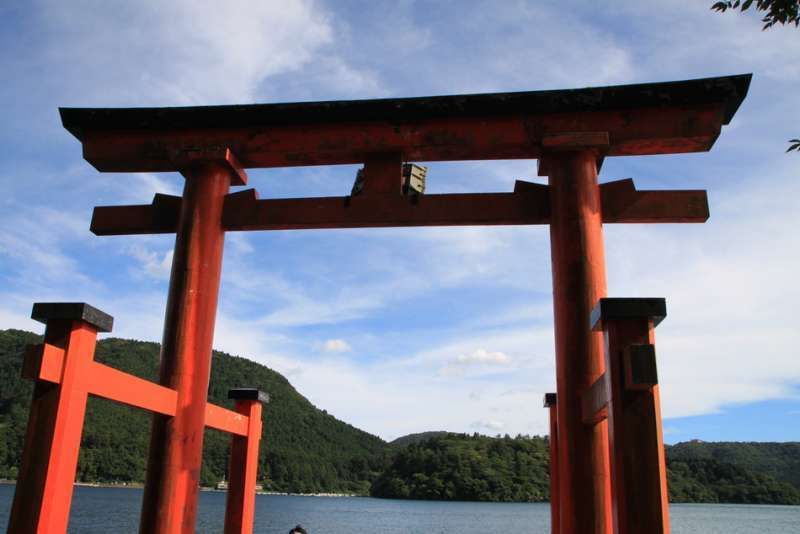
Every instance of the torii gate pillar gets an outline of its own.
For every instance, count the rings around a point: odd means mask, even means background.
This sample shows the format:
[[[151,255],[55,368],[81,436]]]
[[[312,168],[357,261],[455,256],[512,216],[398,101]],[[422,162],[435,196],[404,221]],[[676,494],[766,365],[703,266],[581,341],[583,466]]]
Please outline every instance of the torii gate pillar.
[[[597,178],[597,152],[589,149],[547,155],[539,161],[539,174],[549,176],[551,213],[550,230],[554,307],[557,386],[558,403],[557,408],[560,529],[562,534],[585,533],[607,534],[612,531],[611,491],[607,424],[603,422],[592,427],[582,423],[581,396],[605,370],[602,333],[591,331],[587,320],[597,300],[607,295],[600,190]]]
[[[154,414],[140,525],[140,532],[150,534],[194,533],[195,529],[213,337],[221,272],[224,234],[221,222],[224,199],[231,183],[243,183],[246,176],[228,150],[220,159],[204,159],[189,164],[182,172],[186,180],[177,229],[161,353],[160,384],[178,391],[177,408],[174,418]]]

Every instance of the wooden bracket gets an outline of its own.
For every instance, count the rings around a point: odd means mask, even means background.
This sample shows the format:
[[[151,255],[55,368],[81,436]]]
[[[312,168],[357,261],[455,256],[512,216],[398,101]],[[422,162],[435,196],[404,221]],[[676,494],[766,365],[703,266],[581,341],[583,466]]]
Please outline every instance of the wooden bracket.
[[[648,390],[658,384],[657,368],[655,350],[654,344],[634,344],[628,346],[623,353],[624,386],[626,390],[638,390],[636,391]]]
[[[541,140],[541,154],[537,162],[537,176],[549,176],[551,169],[550,165],[552,160],[557,159],[561,153],[590,150],[596,154],[596,162],[598,171],[610,146],[610,137],[608,132],[564,132],[544,135]]]
[[[638,191],[631,178],[600,184],[603,223],[702,223],[708,220],[709,214],[707,194],[705,190],[688,190]]]
[[[186,176],[185,170],[207,163],[215,163],[223,165],[229,172],[231,180],[231,185],[246,185],[248,181],[248,177],[245,169],[230,149],[224,146],[215,146],[180,147],[172,152],[172,163]]]
[[[608,416],[608,410],[609,396],[607,379],[607,375],[603,373],[587,390],[583,391],[581,398],[582,419],[585,425],[593,425],[605,420]]]

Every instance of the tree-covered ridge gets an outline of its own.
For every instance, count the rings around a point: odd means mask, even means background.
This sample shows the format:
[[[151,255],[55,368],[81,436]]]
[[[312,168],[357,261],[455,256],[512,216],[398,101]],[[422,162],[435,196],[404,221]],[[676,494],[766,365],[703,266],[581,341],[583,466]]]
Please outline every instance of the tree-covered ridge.
[[[549,499],[549,454],[547,438],[519,436],[515,438],[432,432],[404,436],[389,444],[318,409],[296,391],[282,375],[246,359],[214,351],[209,397],[213,403],[233,407],[226,398],[228,389],[235,387],[256,387],[269,393],[272,400],[265,408],[259,477],[267,489],[292,492],[344,492],[403,498],[514,501],[541,501]],[[707,443],[695,441],[667,447],[670,499],[675,502],[718,502],[800,504],[800,443]],[[78,469],[78,480],[89,482],[143,482],[150,427],[150,414],[93,397],[88,404]],[[0,478],[16,478],[23,443],[33,383],[19,377],[25,345],[40,342],[39,335],[16,330],[0,330]],[[149,380],[156,380],[159,346],[153,343],[111,338],[98,342],[96,360]],[[205,485],[213,485],[225,475],[230,437],[218,431],[207,430],[201,479]]]
[[[381,497],[444,500],[497,501],[508,502],[539,502],[549,500],[549,456],[548,443],[545,438],[521,436],[515,437],[493,438],[479,435],[445,434],[420,442],[412,442],[396,454],[391,464],[372,485],[371,495]]]
[[[770,475],[778,480],[788,482],[800,490],[800,442],[777,443],[773,442],[706,442],[698,440],[680,443],[667,447],[667,456],[673,460],[712,459],[722,463],[732,464],[743,467],[754,472]]]
[[[492,438],[484,436],[445,433],[423,441],[414,441],[397,453],[391,465],[373,484],[371,495],[380,497],[447,500],[517,501],[549,501],[549,451],[547,438],[521,436]],[[743,461],[758,456],[762,465],[768,465],[772,454],[774,462],[800,461],[792,452],[798,444],[722,444],[700,447],[688,443],[666,448],[670,502],[740,503],[763,504],[800,504],[800,489],[763,471],[730,462]],[[726,456],[730,461],[726,462],[713,458],[715,445],[721,445],[719,456]],[[751,448],[762,449],[760,456],[752,454]]]
[[[271,394],[271,402],[265,407],[259,476],[270,490],[298,492],[342,492],[365,493],[386,462],[387,446],[383,440],[353,427],[316,408],[293,388],[283,376],[255,362],[214,351],[209,395],[210,401],[230,408],[234,404],[226,398],[228,389],[235,387],[256,387]],[[78,480],[96,482],[143,482],[150,427],[150,414],[102,399],[90,398],[86,415],[78,471]],[[0,477],[15,478],[23,442],[33,383],[19,378],[24,345],[39,342],[41,337],[26,332],[7,330],[0,332]],[[155,343],[109,338],[98,342],[95,360],[149,380],[157,380],[159,346]],[[204,485],[212,485],[221,480],[226,471],[230,437],[222,432],[207,429],[201,478]]]
[[[389,445],[398,448],[406,447],[411,444],[426,441],[432,438],[445,436],[451,434],[451,432],[443,431],[428,431],[424,432],[410,434],[399,437],[389,442]]]
[[[787,482],[780,481],[772,476],[754,471],[741,466],[722,462],[709,458],[693,458],[681,460],[673,459],[668,460],[668,476],[669,498],[671,502],[765,504],[800,505],[800,490]]]

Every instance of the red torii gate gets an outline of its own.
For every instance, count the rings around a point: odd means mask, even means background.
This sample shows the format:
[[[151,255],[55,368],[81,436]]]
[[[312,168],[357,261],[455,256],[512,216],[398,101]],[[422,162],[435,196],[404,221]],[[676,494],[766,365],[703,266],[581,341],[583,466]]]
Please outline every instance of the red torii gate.
[[[375,100],[178,108],[61,109],[63,126],[82,142],[84,158],[101,172],[181,172],[186,179],[183,197],[156,195],[151,205],[95,208],[91,228],[96,235],[177,233],[162,347],[161,384],[177,391],[178,403],[174,416],[154,415],[140,532],[147,533],[194,532],[206,397],[225,231],[407,226],[550,224],[554,297],[557,383],[557,500],[560,533],[606,533],[623,528],[613,518],[619,494],[612,496],[608,426],[602,417],[587,425],[582,404],[606,370],[602,333],[589,329],[589,314],[606,292],[602,223],[703,223],[708,217],[706,191],[637,191],[631,179],[598,184],[597,174],[604,157],[708,151],[747,93],[750,74],[686,81],[567,90]],[[549,177],[549,185],[517,181],[512,193],[403,195],[400,186],[404,161],[539,159],[538,175]],[[254,189],[230,193],[229,186],[247,184],[246,168],[345,164],[364,163],[364,189],[358,196],[260,200]],[[663,479],[663,465],[642,465],[639,469],[650,469]],[[657,529],[669,529],[665,518]]]

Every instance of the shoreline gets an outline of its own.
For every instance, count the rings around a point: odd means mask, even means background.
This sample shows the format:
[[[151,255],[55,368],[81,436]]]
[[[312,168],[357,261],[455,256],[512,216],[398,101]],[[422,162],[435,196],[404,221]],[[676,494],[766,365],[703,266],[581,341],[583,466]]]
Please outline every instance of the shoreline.
[[[256,491],[257,495],[311,497],[332,498],[356,498],[371,497],[368,495],[364,495],[344,493],[300,493],[265,491]],[[739,506],[792,507],[800,509],[800,505],[761,503],[705,502],[670,501],[669,505],[690,505]],[[135,482],[123,483],[105,483],[75,482],[73,486],[101,488],[111,488],[144,489],[144,484]],[[528,504],[524,502],[474,501],[457,501],[414,499],[403,499],[389,498],[386,500],[418,500],[426,502],[464,502],[510,504]],[[226,493],[228,490],[219,490],[209,487],[200,487],[200,491],[209,492]],[[9,479],[0,479],[0,485],[16,485],[16,481]],[[548,504],[548,501],[538,501],[529,504]]]
[[[353,497],[364,497],[365,495],[346,493],[330,493],[326,492],[314,493],[298,493],[270,491],[259,491],[255,494],[260,495],[293,496],[314,497],[342,498]],[[86,482],[76,481],[73,486],[83,487],[110,488],[143,489],[145,484],[136,482],[105,483],[101,482]],[[211,487],[205,487],[201,486],[199,491],[208,492],[215,492],[226,493],[228,490],[221,490]],[[0,479],[0,484],[5,485],[16,485],[16,480],[10,479]]]

